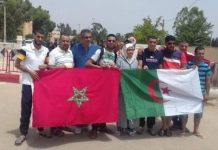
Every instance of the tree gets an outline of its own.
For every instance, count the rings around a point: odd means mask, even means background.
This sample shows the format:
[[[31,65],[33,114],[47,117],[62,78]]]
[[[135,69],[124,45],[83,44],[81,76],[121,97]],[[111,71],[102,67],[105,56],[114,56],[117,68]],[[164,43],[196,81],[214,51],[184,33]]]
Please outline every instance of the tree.
[[[189,42],[189,44],[194,46],[199,45],[209,45],[210,43],[210,36],[212,32],[212,30],[211,32],[213,26],[211,23],[207,22],[207,18],[204,17],[204,14],[202,10],[200,10],[196,7],[191,8],[190,10],[186,7],[185,7],[178,13],[176,18],[174,24],[173,28],[175,29],[175,34],[177,38],[178,41],[185,41]]]
[[[107,35],[107,29],[103,27],[100,23],[92,23],[92,27],[91,30],[95,41],[97,42],[105,39]]]
[[[59,23],[61,24],[57,25],[58,29],[59,29],[61,34],[72,35],[73,35],[73,32],[70,26],[69,25],[69,24],[64,25],[66,24],[63,23]]]
[[[21,27],[23,23],[29,16],[30,13],[31,15],[31,10],[32,6],[30,2],[27,0],[26,1],[20,0],[5,0],[4,2],[5,8],[6,6],[6,11],[7,31],[7,40],[14,40],[16,39],[16,35],[20,33]],[[2,40],[3,36],[3,16],[3,7],[0,7],[0,37]]]
[[[49,31],[50,33],[55,27],[55,23],[52,21],[50,19],[49,11],[42,9],[40,5],[39,7],[35,8],[33,8],[33,13],[32,17],[33,21],[33,31],[39,29],[43,29],[46,33],[47,35]]]
[[[133,34],[136,36],[138,44],[139,43],[145,43],[147,38],[150,36],[154,36],[157,37],[159,44],[164,44],[164,39],[167,33],[164,29],[163,26],[164,26],[163,23],[162,17],[160,17],[154,22],[156,23],[153,23],[151,18],[149,17],[143,19],[143,24],[141,25],[136,25],[133,30]]]
[[[28,0],[4,0],[4,4],[6,7],[7,16],[6,14],[7,26],[7,40],[12,41],[14,41],[15,40],[17,35],[22,35],[23,29],[23,24],[25,21],[29,21],[32,20],[33,22],[33,29],[43,28],[46,32],[48,32],[52,31],[55,26],[55,23],[50,20],[50,16],[48,11],[45,10],[40,7],[36,8],[32,6],[31,2]],[[3,14],[3,8],[4,7],[0,6],[0,39],[3,39],[3,17],[4,19]]]
[[[218,47],[218,37],[214,38],[212,40],[211,46],[214,47]]]

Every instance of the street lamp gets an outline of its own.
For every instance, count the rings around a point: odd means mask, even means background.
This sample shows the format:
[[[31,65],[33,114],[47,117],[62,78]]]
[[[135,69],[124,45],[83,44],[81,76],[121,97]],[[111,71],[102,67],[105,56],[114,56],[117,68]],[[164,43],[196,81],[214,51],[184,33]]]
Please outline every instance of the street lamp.
[[[6,9],[4,0],[0,0],[0,4],[2,4],[4,9],[4,44],[6,44]]]

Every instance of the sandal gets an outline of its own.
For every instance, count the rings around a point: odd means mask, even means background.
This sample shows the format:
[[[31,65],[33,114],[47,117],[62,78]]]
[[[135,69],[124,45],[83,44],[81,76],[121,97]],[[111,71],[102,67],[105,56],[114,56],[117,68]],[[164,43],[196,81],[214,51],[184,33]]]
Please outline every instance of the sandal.
[[[47,138],[51,138],[53,136],[51,134],[47,134],[44,130],[42,130],[38,132],[39,135],[44,137]]]
[[[169,137],[170,136],[172,136],[172,132],[168,129],[167,129],[165,130],[164,131],[164,135],[165,135]]]
[[[203,139],[204,139],[204,136],[202,135],[198,132],[193,132],[193,136],[194,134],[195,136],[200,138]]]
[[[164,129],[160,129],[158,132],[159,137],[160,136],[164,136],[165,134],[165,133]]]

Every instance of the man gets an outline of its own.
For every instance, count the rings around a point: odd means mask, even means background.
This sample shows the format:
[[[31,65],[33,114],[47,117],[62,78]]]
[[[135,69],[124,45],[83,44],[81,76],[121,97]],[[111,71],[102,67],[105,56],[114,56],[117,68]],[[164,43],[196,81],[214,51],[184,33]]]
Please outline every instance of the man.
[[[115,67],[116,61],[116,57],[117,57],[115,52],[116,44],[116,36],[113,34],[109,34],[108,36],[107,34],[106,48],[98,49],[95,53],[95,54],[91,56],[91,58],[86,62],[86,66],[89,67],[101,68],[102,67]]]
[[[19,127],[21,135],[16,139],[15,144],[16,145],[21,145],[26,138],[26,136],[28,132],[31,113],[32,105],[32,92],[33,80],[38,80],[39,78],[38,74],[37,74],[36,70],[40,70],[38,69],[47,67],[44,64],[46,56],[48,52],[48,49],[42,45],[44,36],[44,32],[42,30],[38,30],[34,32],[34,39],[33,43],[27,45],[20,50],[18,52],[17,58],[15,62],[15,66],[22,71],[22,81],[21,79],[22,85],[22,91],[21,106],[21,110],[20,127]],[[44,133],[43,129],[39,129],[39,135],[46,136],[45,131]]]
[[[90,30],[86,29],[85,29],[81,31],[80,36],[80,43],[75,44],[73,48],[72,49],[73,54],[74,58],[75,67],[78,68],[84,68],[86,66],[86,62],[91,58],[98,49],[100,49],[101,48],[97,45],[93,44],[91,44],[92,38],[92,32]]]
[[[83,29],[80,34],[80,42],[74,45],[72,49],[74,63],[76,68],[85,68],[86,64],[86,63],[95,53],[100,47],[97,45],[91,43],[92,41],[92,32],[88,29]],[[74,131],[76,135],[77,134],[81,134],[82,132],[82,126],[76,126]]]
[[[187,68],[193,68],[198,67],[199,76],[201,88],[203,96],[203,103],[207,102],[209,95],[210,85],[210,81],[211,71],[209,65],[206,63],[205,63],[203,59],[204,59],[205,49],[202,47],[196,47],[195,50],[194,55],[195,53],[194,59],[188,62],[188,64]],[[200,121],[202,117],[202,113],[197,113],[195,114],[194,115],[194,127],[193,134],[199,137],[204,137],[199,133],[199,129]],[[185,133],[185,131],[188,115],[184,115],[183,126],[183,133]]]
[[[149,36],[147,41],[148,47],[149,48],[146,48],[142,54],[138,56],[139,61],[139,65],[144,69],[158,69],[162,68],[162,66],[161,64],[163,60],[162,52],[156,49],[157,42],[157,38],[153,36]],[[153,127],[155,123],[155,117],[147,117],[147,131],[150,135],[155,136],[156,134],[153,129]],[[137,132],[138,134],[142,134],[144,131],[145,122],[145,118],[140,118],[139,123],[139,130]]]
[[[176,39],[174,36],[170,35],[168,35],[165,39],[165,43],[166,47],[163,51],[162,49],[163,57],[163,61],[162,63],[163,69],[180,69],[185,68],[185,67],[187,63],[185,57],[183,53],[175,49]],[[159,135],[162,136],[166,135],[167,136],[172,136],[172,132],[169,130],[171,121],[171,117],[162,117],[162,123],[163,123],[162,127],[159,132]]]
[[[96,51],[94,55],[92,55],[90,59],[86,62],[86,66],[89,67],[99,68],[106,67],[110,68],[111,67],[116,67],[116,58],[117,56],[115,52],[116,44],[116,36],[113,34],[109,34],[108,36],[107,34],[106,46],[105,48],[99,49]],[[101,123],[99,124],[94,124],[92,125],[92,129],[90,134],[90,138],[93,139],[97,138],[97,131],[108,133],[112,133],[112,130],[108,129],[106,125],[106,123]]]
[[[67,35],[61,35],[60,40],[59,46],[58,46],[52,50],[49,54],[48,59],[48,67],[51,68],[73,68],[74,66],[73,56],[72,51],[68,48],[70,48],[70,37]],[[63,131],[61,130],[63,129],[67,131],[73,132],[73,130],[69,127],[52,127],[51,130],[51,134],[55,135],[56,136],[63,136],[65,135]]]
[[[61,35],[60,40],[59,46],[53,49],[49,54],[48,60],[49,68],[73,68],[74,66],[73,56],[72,51],[68,48],[70,48],[70,37],[66,35]]]

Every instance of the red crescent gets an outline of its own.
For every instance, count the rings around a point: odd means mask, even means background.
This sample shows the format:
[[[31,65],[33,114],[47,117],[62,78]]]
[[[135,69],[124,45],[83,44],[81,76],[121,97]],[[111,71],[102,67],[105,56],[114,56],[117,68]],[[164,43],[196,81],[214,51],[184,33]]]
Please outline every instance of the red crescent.
[[[159,84],[159,80],[151,80],[148,85],[148,91],[150,95],[151,99],[157,103],[162,104],[165,102],[167,101],[163,101],[163,99],[158,97],[156,91],[155,93],[154,86],[157,84]]]

